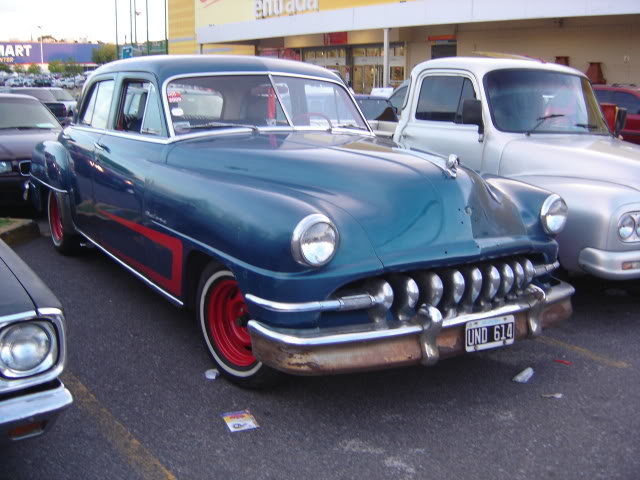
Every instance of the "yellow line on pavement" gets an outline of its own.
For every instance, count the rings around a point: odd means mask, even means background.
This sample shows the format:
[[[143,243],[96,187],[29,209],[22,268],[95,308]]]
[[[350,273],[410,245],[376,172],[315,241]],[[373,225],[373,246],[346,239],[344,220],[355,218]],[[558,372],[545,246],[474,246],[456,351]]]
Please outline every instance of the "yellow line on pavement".
[[[588,358],[598,363],[617,368],[628,368],[632,366],[627,363],[613,360],[597,354],[585,348],[573,345],[559,340],[544,336],[541,336],[536,339],[548,345],[559,347],[575,352]]]
[[[176,480],[175,476],[169,471],[104,407],[80,380],[67,370],[62,377],[65,384],[71,391],[74,397],[74,403],[96,420],[100,431],[103,435],[126,459],[131,466],[146,480]]]

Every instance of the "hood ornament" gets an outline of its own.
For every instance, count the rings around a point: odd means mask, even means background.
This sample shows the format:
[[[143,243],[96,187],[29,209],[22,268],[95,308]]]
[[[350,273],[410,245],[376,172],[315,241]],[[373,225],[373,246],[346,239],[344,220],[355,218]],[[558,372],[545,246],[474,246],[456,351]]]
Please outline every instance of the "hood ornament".
[[[450,154],[446,161],[446,171],[447,175],[451,178],[457,178],[457,171],[460,164],[459,157],[455,154]]]

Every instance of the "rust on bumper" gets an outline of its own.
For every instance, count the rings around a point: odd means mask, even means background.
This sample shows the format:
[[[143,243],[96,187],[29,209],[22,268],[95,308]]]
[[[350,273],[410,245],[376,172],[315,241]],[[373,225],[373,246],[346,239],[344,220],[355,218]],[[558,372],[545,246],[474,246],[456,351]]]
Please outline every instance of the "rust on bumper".
[[[254,320],[249,322],[253,353],[262,362],[278,370],[297,375],[323,375],[382,369],[422,364],[434,364],[441,358],[457,356],[465,353],[465,323],[454,320],[445,320],[440,332],[433,339],[433,358],[425,359],[424,332],[430,327],[416,323],[408,323],[394,328],[370,329],[363,331],[349,331],[339,330],[318,332],[302,335],[297,332],[273,330]],[[571,297],[575,289],[561,281],[548,292],[545,298],[540,298],[525,307],[513,311],[516,329],[515,335],[516,341],[535,336],[542,330],[568,318],[572,314]],[[500,315],[493,312],[487,312],[487,317]]]

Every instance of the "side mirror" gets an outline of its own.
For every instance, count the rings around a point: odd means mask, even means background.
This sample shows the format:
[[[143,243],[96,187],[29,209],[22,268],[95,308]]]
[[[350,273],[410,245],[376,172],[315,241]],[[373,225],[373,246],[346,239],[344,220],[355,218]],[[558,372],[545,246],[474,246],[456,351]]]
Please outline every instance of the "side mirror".
[[[482,104],[480,100],[476,99],[466,99],[463,101],[462,114],[462,123],[467,124],[478,125],[478,133],[483,136],[484,132],[484,127],[482,115]]]
[[[614,132],[614,136],[618,137],[625,125],[626,120],[627,116],[627,109],[618,107],[617,114],[615,119]]]

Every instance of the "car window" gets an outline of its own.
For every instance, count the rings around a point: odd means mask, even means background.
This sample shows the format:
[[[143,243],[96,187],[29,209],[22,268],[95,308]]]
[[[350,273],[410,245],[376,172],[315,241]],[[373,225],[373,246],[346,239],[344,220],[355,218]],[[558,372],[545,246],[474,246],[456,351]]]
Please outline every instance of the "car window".
[[[90,93],[90,97],[80,119],[81,124],[103,129],[106,129],[114,85],[114,80],[99,81],[93,86]]]
[[[62,89],[51,89],[50,92],[57,100],[62,101],[75,101],[75,99],[66,91]]]
[[[620,107],[627,109],[628,113],[632,114],[636,114],[640,113],[640,99],[637,97],[630,93],[615,91],[612,97],[612,102],[616,104]]]
[[[464,78],[461,95],[459,101],[455,119],[455,123],[462,123],[462,111],[464,100],[471,99],[475,99],[476,97],[475,91],[472,83],[470,79]]]
[[[152,83],[148,81],[126,81],[123,86],[123,94],[121,104],[119,108],[116,123],[116,130],[120,130],[135,133],[142,133],[156,135],[160,134],[162,129],[157,95]]]
[[[607,90],[594,90],[594,93],[599,103],[608,103],[612,101],[612,92]]]
[[[4,98],[0,99],[0,129],[6,129],[18,127],[23,128],[59,128],[60,126],[57,120],[49,110],[37,100],[15,97],[17,98]]]
[[[355,98],[363,114],[367,120],[380,120],[380,117],[384,115],[387,109],[391,107],[387,99],[373,98]]]
[[[424,78],[420,90],[415,118],[419,120],[425,120],[449,122],[454,122],[456,117],[465,78],[458,76],[437,76],[431,75]]]
[[[42,101],[56,101],[55,97],[47,90],[43,88],[31,88],[29,89],[18,89],[14,90],[14,93],[19,93],[32,96]]]

